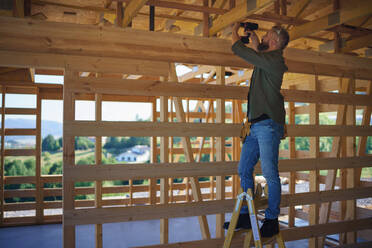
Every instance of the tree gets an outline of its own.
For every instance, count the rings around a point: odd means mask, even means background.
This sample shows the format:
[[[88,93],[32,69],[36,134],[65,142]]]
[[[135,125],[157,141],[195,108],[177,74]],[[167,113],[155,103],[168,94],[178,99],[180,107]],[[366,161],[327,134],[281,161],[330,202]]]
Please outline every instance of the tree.
[[[42,144],[42,151],[45,151],[54,152],[60,149],[60,146],[58,142],[54,139],[53,135],[49,134],[48,136],[43,139]]]
[[[58,150],[59,150],[60,147],[58,143],[54,138],[53,135],[50,134],[44,138],[41,144],[41,148],[43,152],[44,151],[54,152]]]
[[[93,142],[86,137],[76,137],[75,140],[75,149],[78,150],[86,150],[90,148],[94,148],[94,142]]]

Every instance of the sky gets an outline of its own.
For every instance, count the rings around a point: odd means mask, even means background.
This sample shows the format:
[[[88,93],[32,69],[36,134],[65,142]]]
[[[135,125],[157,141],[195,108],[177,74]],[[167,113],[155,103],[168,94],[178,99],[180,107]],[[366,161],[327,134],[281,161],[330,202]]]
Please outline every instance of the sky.
[[[102,120],[109,121],[135,121],[136,118],[147,119],[151,118],[152,110],[151,103],[140,103],[118,102],[102,102]],[[47,120],[56,121],[62,123],[63,121],[63,105],[62,100],[42,100],[42,120]],[[36,96],[34,95],[6,94],[5,105],[6,107],[15,108],[36,108]],[[76,120],[95,120],[95,105],[94,101],[76,101]],[[63,76],[35,75],[35,83],[44,83],[63,84]],[[192,70],[180,65],[176,67],[178,77]],[[36,119],[34,116],[22,115],[6,115],[6,118]],[[190,103],[191,108],[195,107],[195,102]]]

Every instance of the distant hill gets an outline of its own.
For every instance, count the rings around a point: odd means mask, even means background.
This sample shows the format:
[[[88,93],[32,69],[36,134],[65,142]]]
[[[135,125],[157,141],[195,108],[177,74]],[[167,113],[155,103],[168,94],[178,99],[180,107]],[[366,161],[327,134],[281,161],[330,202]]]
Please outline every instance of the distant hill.
[[[53,135],[56,139],[62,136],[63,128],[63,124],[59,122],[46,120],[42,120],[42,136],[43,138],[47,136],[49,134]],[[5,128],[36,128],[36,122],[35,120],[27,119],[6,119],[5,124]],[[8,140],[20,140],[29,139],[29,137],[25,136],[12,136],[7,139]]]

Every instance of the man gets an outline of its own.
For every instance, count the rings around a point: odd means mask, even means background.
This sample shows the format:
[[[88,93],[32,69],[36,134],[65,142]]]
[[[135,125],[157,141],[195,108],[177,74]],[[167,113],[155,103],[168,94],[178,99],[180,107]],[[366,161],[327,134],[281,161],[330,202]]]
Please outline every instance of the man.
[[[280,92],[283,75],[288,69],[284,61],[283,54],[283,50],[287,45],[289,41],[289,36],[286,30],[280,27],[275,26],[265,34],[260,43],[257,36],[253,31],[249,31],[251,43],[249,48],[241,41],[238,32],[240,26],[238,22],[233,26],[232,39],[232,52],[245,60],[254,66],[250,84],[250,89],[248,95],[248,102],[247,117],[251,125],[250,130],[250,134],[246,137],[242,148],[238,171],[241,181],[241,186],[245,192],[250,187],[254,193],[254,182],[253,173],[255,165],[260,158],[263,176],[266,180],[268,188],[268,207],[265,211],[265,217],[260,232],[262,237],[271,237],[279,232],[278,216],[280,212],[281,186],[278,170],[278,159],[280,139],[284,137],[285,111],[283,97]],[[247,206],[243,206],[238,219],[237,229],[243,228],[250,229],[251,227]],[[225,222],[224,228],[228,228],[228,222]]]

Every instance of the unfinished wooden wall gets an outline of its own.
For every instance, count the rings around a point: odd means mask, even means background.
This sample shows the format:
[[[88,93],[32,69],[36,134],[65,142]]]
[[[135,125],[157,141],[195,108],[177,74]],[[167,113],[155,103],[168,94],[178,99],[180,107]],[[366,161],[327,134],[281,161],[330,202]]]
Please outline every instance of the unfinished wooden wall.
[[[61,28],[72,30],[69,35],[76,38],[78,32],[87,34],[78,45],[71,43],[52,25],[35,23],[31,29],[36,32],[27,31],[27,36],[43,33],[50,38],[57,51],[37,42],[27,45],[16,42],[0,46],[0,64],[6,66],[20,66],[50,68],[64,68],[65,82],[63,89],[64,109],[64,162],[63,189],[54,190],[38,188],[44,192],[32,191],[32,195],[60,195],[63,191],[63,205],[64,247],[75,247],[75,226],[95,223],[97,248],[102,245],[102,223],[157,219],[161,220],[161,248],[168,242],[168,218],[198,216],[203,240],[183,243],[184,247],[220,247],[224,236],[220,229],[225,213],[231,212],[239,183],[236,175],[240,149],[238,137],[243,116],[242,107],[248,92],[248,87],[235,85],[249,78],[249,70],[224,78],[225,68],[251,68],[246,63],[232,56],[228,42],[215,39],[205,41],[197,37],[175,36],[167,33],[165,38],[155,34],[119,31],[114,29],[81,29],[77,26],[63,24]],[[288,132],[290,143],[289,150],[280,150],[280,156],[288,159],[279,160],[280,175],[290,178],[290,191],[282,196],[282,214],[288,214],[289,226],[294,225],[294,217],[309,220],[310,226],[292,227],[282,231],[285,241],[308,239],[312,247],[323,242],[322,235],[349,233],[345,242],[352,243],[355,238],[354,232],[370,228],[372,221],[371,217],[361,217],[361,211],[355,205],[355,200],[372,196],[371,183],[359,181],[361,168],[371,166],[371,157],[365,154],[366,139],[372,132],[370,121],[372,103],[370,94],[371,88],[370,60],[341,55],[326,55],[289,48],[285,54],[290,71],[285,77],[282,93],[288,105]],[[76,136],[143,136],[152,137],[153,150],[152,163],[131,165],[100,165],[100,142],[96,143],[96,164],[75,166],[73,143]],[[153,103],[153,122],[107,122],[100,119],[100,102],[105,99],[115,99],[119,101],[141,100]],[[180,79],[175,76],[174,62],[211,65],[217,74],[215,83],[196,84],[191,82],[195,75],[191,77],[189,83],[177,83]],[[96,100],[96,121],[76,121],[74,104],[77,99]],[[217,109],[211,108],[202,113],[183,110],[182,99],[216,102]],[[101,187],[100,182],[107,180],[131,180],[135,179],[151,179],[149,185],[112,187]],[[108,200],[102,194],[121,192],[149,192],[149,197]],[[310,137],[310,151],[296,151],[292,140],[297,137]],[[336,125],[319,125],[319,115],[323,112],[337,112]],[[319,137],[334,136],[331,152],[319,152]],[[3,178],[4,183],[44,180],[62,182],[62,177],[44,178]],[[295,179],[309,180],[311,192],[295,193]],[[211,234],[207,227],[205,215],[216,214],[217,234]],[[136,80],[105,77],[104,73],[119,73],[145,76]],[[293,120],[296,114],[309,114],[310,124],[296,125]],[[199,145],[207,142],[201,138],[199,144],[190,144],[190,137],[213,137],[206,149]],[[74,188],[74,182],[91,181],[97,182],[94,188]],[[354,109],[363,109],[363,125],[355,125]],[[76,194],[95,194],[95,200],[79,201],[74,199]],[[212,153],[211,162],[199,163],[200,153]],[[174,147],[168,137],[182,137],[182,147]],[[43,208],[61,208],[61,202],[42,203]],[[184,154],[187,163],[179,163],[170,155]],[[9,24],[28,30],[28,24],[21,21],[15,24],[6,19]],[[231,114],[224,111],[224,102],[231,102],[234,110]],[[190,190],[192,194],[172,195],[174,189]],[[18,205],[13,208],[36,209],[37,202],[26,205]],[[343,201],[340,212],[327,202]],[[81,72],[101,73],[94,77],[81,77]],[[184,183],[174,184],[168,178],[185,178]],[[13,37],[1,38],[8,41],[14,41],[15,37],[25,35],[17,32]],[[199,182],[196,177],[214,178],[208,182]],[[3,192],[10,196],[27,194],[23,192]],[[234,241],[234,247],[241,247],[242,240],[238,238]],[[356,151],[353,144],[357,136],[361,137]],[[205,123],[194,123],[192,118],[203,118]],[[156,101],[160,98],[160,113],[156,112]],[[148,36],[154,40],[153,44],[145,46]],[[327,176],[319,176],[319,170],[328,170]],[[106,54],[100,52],[103,44],[109,49]],[[201,187],[210,189],[209,193],[201,194]],[[223,137],[232,137],[230,146]],[[319,184],[325,184],[326,190],[320,191]],[[233,179],[226,181],[222,178],[231,175]],[[168,106],[171,102],[174,107],[170,113]],[[343,170],[338,177],[334,170]],[[140,51],[135,42],[142,43]],[[296,103],[310,104],[296,107]],[[160,161],[156,161],[156,154],[160,154]],[[232,187],[232,193],[226,191],[227,187]],[[123,50],[126,46],[137,48]],[[175,49],[165,50],[166,45]],[[8,132],[2,127],[2,135]],[[160,197],[156,197],[156,191],[160,191]],[[259,204],[258,208],[263,209],[265,205]],[[160,184],[156,184],[156,179],[161,179]],[[338,220],[329,224],[329,219]],[[304,206],[300,210],[293,206]],[[354,91],[365,92],[356,95]],[[117,43],[124,45],[118,49]],[[257,174],[261,170],[257,164]],[[33,218],[28,223],[37,221]],[[3,209],[12,207],[4,205]]]

